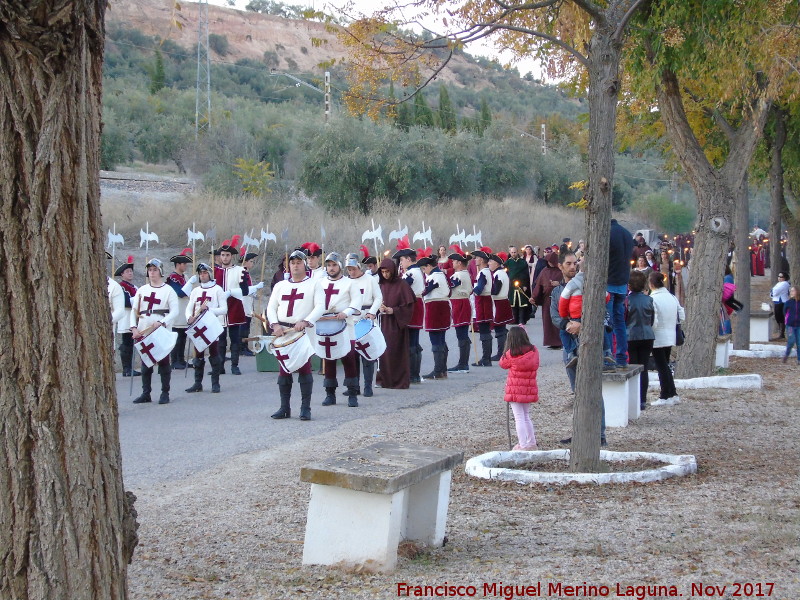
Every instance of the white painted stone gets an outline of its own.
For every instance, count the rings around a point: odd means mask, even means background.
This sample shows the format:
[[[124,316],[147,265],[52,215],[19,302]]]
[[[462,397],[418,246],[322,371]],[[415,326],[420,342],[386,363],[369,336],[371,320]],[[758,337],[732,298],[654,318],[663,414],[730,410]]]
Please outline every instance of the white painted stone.
[[[750,342],[768,342],[770,338],[769,336],[770,328],[770,322],[774,320],[772,317],[772,312],[768,313],[751,313],[750,324]]]
[[[674,379],[676,389],[702,389],[709,388],[732,389],[761,389],[762,385],[762,379],[760,374],[743,374],[741,375],[717,376],[695,378],[691,379]],[[660,387],[658,375],[650,374],[649,388],[656,388]]]
[[[568,468],[570,450],[558,450],[547,451],[519,451],[489,452],[470,459],[466,462],[465,471],[468,475],[485,479],[517,482],[522,484],[537,483],[549,484],[586,483],[602,484],[639,482],[644,483],[663,480],[672,477],[691,474],[697,472],[697,464],[694,455],[676,455],[642,452],[626,452],[600,451],[600,460],[618,461],[646,459],[669,463],[659,468],[636,472],[599,473],[539,472],[497,466],[503,464],[520,464],[532,461],[545,463],[554,460],[562,460]]]
[[[613,373],[604,373],[602,380],[602,393],[604,402],[606,427],[627,427],[629,420],[640,418],[639,385],[639,380],[642,367],[638,365],[633,365],[623,369],[619,369]]]
[[[773,344],[750,344],[749,350],[742,350],[732,349],[730,352],[731,356],[753,358],[779,358],[784,356],[785,352],[785,346]],[[790,355],[796,355],[796,351],[794,348]]]
[[[728,339],[722,342],[717,342],[716,347],[715,366],[718,368],[728,368],[729,364],[729,358],[732,345]]]

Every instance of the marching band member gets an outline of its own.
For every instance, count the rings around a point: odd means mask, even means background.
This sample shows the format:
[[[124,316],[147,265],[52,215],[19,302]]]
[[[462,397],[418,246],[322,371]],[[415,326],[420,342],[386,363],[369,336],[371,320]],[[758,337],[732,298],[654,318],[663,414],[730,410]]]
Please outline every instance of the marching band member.
[[[188,293],[184,293],[183,289],[187,282],[185,275],[187,267],[192,261],[190,248],[186,248],[179,254],[171,257],[170,262],[174,264],[174,269],[167,279],[167,284],[171,286],[178,296],[179,302],[179,313],[173,326],[172,330],[178,334],[176,345],[171,354],[171,369],[185,369],[187,365],[184,359],[185,354],[186,334],[187,321],[185,316],[186,308],[189,302]],[[189,292],[197,281],[197,277],[193,274],[190,280]]]
[[[416,263],[417,259],[417,252],[410,248],[406,237],[397,243],[398,251],[391,257],[399,262],[401,277],[411,288],[415,296],[415,303],[411,321],[408,325],[409,331],[409,345],[410,383],[421,383],[420,371],[422,356],[422,348],[419,342],[419,335],[424,323],[424,305],[421,294],[424,290],[424,276]]]
[[[239,253],[237,247],[239,240],[239,236],[235,236],[230,240],[225,240],[220,248],[220,266],[215,267],[215,281],[225,291],[229,291],[230,295],[227,300],[228,308],[225,330],[220,338],[220,355],[223,361],[221,374],[225,374],[224,362],[229,338],[230,338],[230,348],[231,374],[240,376],[239,360],[241,345],[241,326],[246,322],[244,307],[242,300],[249,292],[249,276],[241,266],[234,264],[233,256]]]
[[[243,305],[245,316],[245,322],[241,327],[240,336],[241,340],[250,336],[252,316],[255,297],[264,286],[263,281],[253,285],[249,285],[249,293],[242,298]],[[251,269],[253,268],[255,260],[260,254],[254,253],[245,253],[244,245],[241,249],[241,264],[247,274],[248,281],[252,281]],[[241,354],[247,356],[255,356],[245,347],[242,348]]]
[[[431,257],[423,257],[417,263],[425,275],[424,290],[422,295],[425,306],[424,311],[424,328],[429,334],[434,360],[434,370],[423,378],[425,379],[447,379],[447,362],[448,348],[446,344],[446,333],[451,323],[451,308],[449,300],[450,290],[447,278],[440,268],[437,260]]]
[[[132,310],[130,318],[130,331],[134,339],[140,337],[143,331],[152,326],[161,327],[171,327],[175,320],[179,309],[178,298],[174,291],[164,280],[163,264],[158,258],[153,258],[146,265],[147,275],[149,282],[138,289],[132,303]],[[158,362],[158,370],[161,381],[161,393],[158,404],[169,404],[170,380],[171,376],[170,357],[168,355]],[[142,394],[132,402],[136,404],[151,402],[151,381],[153,369],[142,362]]]
[[[493,305],[493,317],[492,322],[498,349],[496,354],[490,358],[494,361],[499,361],[503,354],[507,333],[506,324],[513,322],[513,314],[509,300],[510,281],[506,270],[502,268],[505,261],[502,253],[489,255],[488,265],[492,275],[491,286],[491,297]]]
[[[341,255],[332,251],[324,258],[327,277],[317,283],[315,293],[315,306],[308,320],[314,323],[325,314],[331,313],[334,319],[346,320],[351,346],[350,350],[341,360],[345,372],[344,384],[347,388],[348,407],[358,407],[357,399],[359,382],[358,355],[354,349],[353,337],[354,317],[361,314],[362,296],[358,286],[353,285],[349,278],[344,277]],[[336,377],[336,360],[323,359],[324,380],[323,384],[326,391],[326,398],[321,405],[328,406],[336,404],[335,392],[338,385]]]
[[[192,325],[199,316],[203,309],[207,309],[218,318],[224,328],[225,322],[225,316],[228,310],[227,300],[230,294],[222,290],[213,278],[213,268],[205,263],[200,263],[196,269],[196,275],[199,279],[200,285],[192,290],[194,275],[184,286],[183,291],[190,293],[184,312],[188,325]],[[212,393],[220,393],[219,377],[222,365],[222,358],[219,353],[218,337],[208,346],[209,360],[212,368],[211,373]],[[202,383],[205,365],[205,351],[199,353],[195,352],[194,364],[194,384],[184,391],[191,393],[202,391]]]
[[[137,287],[132,283],[134,275],[133,267],[134,269],[133,256],[127,256],[127,262],[119,266],[115,271],[114,276],[122,278],[119,283],[123,291],[125,314],[123,318],[118,322],[117,331],[121,336],[121,343],[119,347],[123,377],[137,376],[141,373],[133,370],[133,336],[130,331],[130,324],[132,308],[132,300],[135,296],[137,292]]]
[[[290,330],[301,331],[314,325],[309,319],[314,306],[316,283],[307,271],[307,255],[304,249],[296,249],[288,257],[289,278],[278,281],[274,286],[265,313],[265,317],[273,334],[277,337],[281,337]],[[301,395],[300,420],[309,421],[311,417],[310,405],[313,388],[313,377],[310,356],[308,360],[297,372]],[[285,419],[291,416],[290,402],[293,383],[292,373],[286,371],[279,360],[280,370],[277,382],[280,396],[280,409],[270,416],[274,419]]]
[[[379,279],[362,271],[359,265],[359,259],[356,253],[347,254],[345,265],[349,276],[353,285],[357,286],[362,296],[362,304],[361,309],[362,317],[375,321],[383,299],[378,280]],[[369,397],[373,396],[372,382],[375,369],[376,360],[369,360],[359,354],[364,376],[364,396]]]
[[[468,269],[470,257],[465,254],[458,245],[453,244],[450,248],[456,251],[447,256],[452,262],[454,271],[449,279],[451,312],[459,348],[459,359],[457,365],[449,369],[448,372],[455,373],[464,373],[469,372],[469,355],[471,343],[469,336],[469,328],[472,315],[472,307],[470,301],[473,285]]]
[[[361,260],[361,263],[367,271],[368,270],[371,275],[375,277],[377,283],[379,277],[378,259],[374,256],[370,256],[369,251],[367,247],[361,244],[361,250],[365,257]]]
[[[493,306],[491,294],[492,288],[492,273],[488,266],[488,260],[492,250],[488,247],[483,247],[472,253],[476,266],[477,274],[475,286],[473,290],[475,305],[475,321],[479,329],[479,336],[482,347],[482,358],[471,366],[491,366],[491,354],[492,346],[491,325],[493,317]]]
[[[308,242],[301,245],[301,248],[305,249],[308,256],[308,265],[307,267],[310,272],[311,278],[316,282],[323,280],[327,277],[327,273],[322,261],[323,250],[319,245],[313,242]]]

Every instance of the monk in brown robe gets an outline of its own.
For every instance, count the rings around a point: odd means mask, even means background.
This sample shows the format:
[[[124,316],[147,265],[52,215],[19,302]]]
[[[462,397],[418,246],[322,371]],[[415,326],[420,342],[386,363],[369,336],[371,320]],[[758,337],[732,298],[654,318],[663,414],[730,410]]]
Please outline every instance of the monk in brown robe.
[[[540,273],[536,280],[532,289],[532,299],[542,308],[543,330],[543,346],[555,349],[562,346],[558,330],[553,324],[550,317],[551,293],[554,288],[559,285],[562,278],[562,274],[558,266],[558,252],[552,252],[548,255],[547,262],[547,266]]]
[[[411,320],[415,301],[415,297],[409,285],[398,277],[398,271],[394,260],[387,258],[380,263],[379,284],[383,299],[380,309],[380,324],[387,346],[386,350],[379,360],[379,371],[375,380],[382,388],[397,389],[408,389],[410,385],[409,340],[408,324]]]

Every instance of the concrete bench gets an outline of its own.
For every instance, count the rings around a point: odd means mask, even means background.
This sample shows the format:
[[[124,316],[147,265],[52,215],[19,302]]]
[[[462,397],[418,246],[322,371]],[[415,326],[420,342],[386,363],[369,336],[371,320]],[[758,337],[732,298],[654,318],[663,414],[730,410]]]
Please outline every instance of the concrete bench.
[[[717,336],[716,344],[715,365],[718,368],[728,368],[729,364],[730,351],[731,349],[730,335]]]
[[[337,565],[365,568],[372,571],[391,571],[396,567],[398,545],[403,540],[411,540],[433,546],[443,545],[449,498],[452,468],[463,461],[463,453],[386,441],[344,453],[304,466],[301,470],[301,480],[312,484],[303,553],[303,564]]]
[[[603,372],[602,377],[602,393],[605,410],[606,427],[626,427],[629,420],[638,419],[640,415],[639,379],[643,369],[642,365],[629,365],[624,368],[617,368],[616,372]]]
[[[770,342],[770,322],[774,321],[773,315],[773,311],[759,311],[750,313],[750,342]]]

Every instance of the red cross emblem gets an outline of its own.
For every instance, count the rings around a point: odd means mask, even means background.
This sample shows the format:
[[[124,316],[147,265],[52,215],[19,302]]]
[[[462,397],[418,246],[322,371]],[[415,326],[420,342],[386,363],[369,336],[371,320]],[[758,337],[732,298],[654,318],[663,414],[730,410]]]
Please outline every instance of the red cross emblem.
[[[356,341],[354,346],[356,350],[364,354],[365,357],[369,360],[371,360],[371,357],[367,351],[370,346],[370,343],[363,343],[359,341]]]
[[[145,341],[142,341],[139,346],[140,354],[147,355],[151,362],[156,363],[158,362],[152,355],[150,351],[155,347],[154,343],[147,345]]]
[[[278,348],[275,352],[274,356],[283,364],[285,360],[290,358],[290,355],[286,354],[282,354]]]
[[[212,296],[208,295],[205,290],[204,290],[202,294],[196,299],[197,303],[201,304],[212,299]]]
[[[204,334],[208,327],[206,326],[201,329],[199,328],[195,328],[193,336],[195,339],[198,338],[202,338],[202,339],[205,343],[210,345],[212,343],[209,339],[208,340]]]
[[[331,298],[332,296],[340,293],[340,290],[336,289],[333,283],[330,283],[328,287],[324,289],[325,297],[326,295],[326,310],[330,307]]]
[[[156,295],[154,291],[148,296],[142,298],[144,302],[150,304],[146,310],[149,314],[152,310],[154,305],[160,305],[162,301]]]
[[[325,347],[326,355],[326,359],[331,359],[331,348],[339,344],[327,337],[322,341],[318,341],[319,345]]]
[[[289,301],[289,306],[287,312],[287,317],[293,316],[293,310],[295,301],[304,298],[304,293],[298,293],[297,287],[292,289],[290,294],[281,296],[281,301]]]

